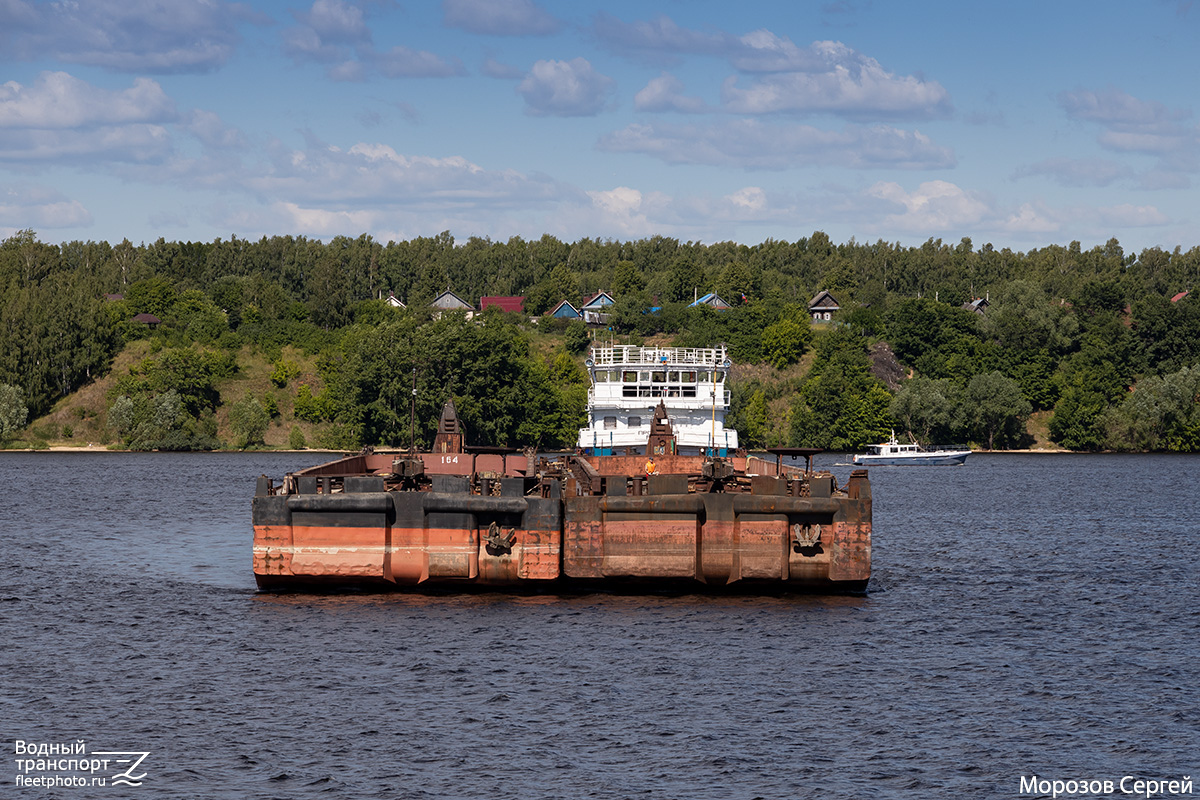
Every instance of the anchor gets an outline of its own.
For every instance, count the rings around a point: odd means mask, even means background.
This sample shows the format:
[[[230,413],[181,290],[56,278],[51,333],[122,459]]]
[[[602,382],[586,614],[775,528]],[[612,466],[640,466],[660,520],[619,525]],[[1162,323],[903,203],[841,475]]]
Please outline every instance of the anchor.
[[[502,529],[494,520],[490,525],[484,540],[486,549],[489,554],[495,556],[511,553],[513,545],[516,539],[515,528]]]
[[[792,525],[792,531],[794,542],[801,550],[815,548],[819,542],[821,534],[821,528],[820,524],[806,525],[796,523]]]

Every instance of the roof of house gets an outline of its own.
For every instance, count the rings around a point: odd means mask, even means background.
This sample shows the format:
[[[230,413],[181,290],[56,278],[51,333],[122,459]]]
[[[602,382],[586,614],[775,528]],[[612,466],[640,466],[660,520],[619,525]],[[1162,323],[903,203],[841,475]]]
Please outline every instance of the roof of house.
[[[817,308],[833,310],[838,310],[840,307],[837,301],[828,291],[822,290],[812,299],[808,305],[809,309],[812,310]]]
[[[1189,294],[1189,291],[1186,290],[1179,293],[1171,298],[1171,302],[1177,302],[1181,300]]]
[[[546,316],[566,318],[577,318],[582,316],[578,309],[567,300],[563,300],[551,310],[546,312]]]
[[[510,312],[523,313],[524,296],[484,296],[480,298],[480,306],[481,310],[485,310],[490,307],[494,307],[505,312]]]
[[[124,299],[124,295],[120,293],[109,293],[104,295],[105,299],[108,301],[118,301]]]
[[[989,301],[985,298],[976,298],[966,303],[962,304],[961,308],[965,310],[974,311],[980,313],[989,305]]]
[[[473,310],[472,306],[463,300],[451,291],[447,290],[436,297],[431,303],[432,307],[452,310],[457,309]]]
[[[688,306],[695,307],[701,305],[708,305],[715,308],[730,308],[731,306],[727,303],[714,292],[701,296]]]
[[[601,291],[588,300],[581,306],[581,310],[591,310],[613,304],[615,302],[612,296],[605,291]]]
[[[140,313],[131,318],[136,322],[152,325],[160,324],[161,320],[157,317],[148,313]]]
[[[395,297],[394,293],[389,291],[388,297],[386,298],[386,302],[390,305],[394,307],[402,308],[406,308],[405,304],[397,298]]]

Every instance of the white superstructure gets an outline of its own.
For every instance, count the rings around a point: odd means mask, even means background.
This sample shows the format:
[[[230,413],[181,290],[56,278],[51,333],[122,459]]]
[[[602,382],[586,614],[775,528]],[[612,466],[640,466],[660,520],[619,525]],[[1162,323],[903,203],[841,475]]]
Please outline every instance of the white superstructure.
[[[723,345],[711,348],[664,348],[627,345],[594,346],[586,363],[591,383],[588,399],[588,427],[581,429],[577,447],[598,455],[624,454],[627,449],[644,454],[655,409],[660,401],[665,405],[675,435],[677,451],[684,454],[711,453],[722,456],[730,454],[738,447],[736,430],[726,430],[723,423],[730,401],[727,379],[732,364]]]
[[[913,443],[898,443],[893,430],[888,442],[867,446],[869,452],[865,454],[857,454],[853,456],[853,463],[857,465],[872,466],[926,465],[962,465],[970,454],[970,449],[955,446],[926,447]]]

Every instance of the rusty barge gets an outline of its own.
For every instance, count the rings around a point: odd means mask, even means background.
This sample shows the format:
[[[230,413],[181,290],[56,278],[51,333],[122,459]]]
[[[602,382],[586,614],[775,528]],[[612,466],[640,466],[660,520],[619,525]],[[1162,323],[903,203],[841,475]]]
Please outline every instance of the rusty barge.
[[[501,448],[468,447],[452,404],[446,404],[431,452],[363,453],[289,474],[280,482],[260,476],[252,506],[255,578],[261,590],[462,590],[474,587],[562,591],[600,589],[767,592],[772,591],[865,592],[871,572],[871,490],[866,470],[854,470],[841,487],[831,473],[812,469],[812,449],[775,449],[771,457],[675,455],[672,427],[661,403],[650,426],[647,451],[655,454],[652,468],[643,455],[531,455]],[[805,467],[784,463],[788,456],[805,456]]]

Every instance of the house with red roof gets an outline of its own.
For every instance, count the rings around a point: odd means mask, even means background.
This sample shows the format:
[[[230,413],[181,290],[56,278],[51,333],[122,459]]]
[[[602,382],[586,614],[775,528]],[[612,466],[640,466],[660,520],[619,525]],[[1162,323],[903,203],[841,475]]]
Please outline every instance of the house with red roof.
[[[507,313],[524,313],[523,303],[525,298],[520,296],[484,296],[480,298],[480,310],[485,311],[490,308],[494,308]]]

